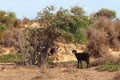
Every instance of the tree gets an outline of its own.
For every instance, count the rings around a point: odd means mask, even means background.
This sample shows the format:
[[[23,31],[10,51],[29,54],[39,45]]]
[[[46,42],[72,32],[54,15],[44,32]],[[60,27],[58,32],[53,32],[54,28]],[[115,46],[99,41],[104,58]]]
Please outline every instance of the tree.
[[[17,20],[15,13],[13,12],[0,11],[0,42],[1,44],[2,36],[5,30],[10,29],[16,27],[18,27],[18,22],[16,25],[16,18]]]
[[[22,24],[25,25],[29,22],[31,21],[29,19],[25,17],[22,21]]]
[[[89,20],[87,16],[85,16],[84,11],[81,7],[76,6],[71,8],[70,10],[66,9],[61,8],[63,7],[59,8],[60,9],[56,12],[54,12],[54,7],[52,6],[48,7],[46,7],[43,11],[39,12],[38,13],[38,18],[42,20],[43,20],[44,23],[48,25],[46,26],[50,26],[58,28],[66,39],[67,36],[67,39],[65,40],[72,42],[76,42],[81,43],[86,40],[85,39],[85,38],[81,31],[81,29],[86,28],[89,24]]]
[[[104,9],[104,8],[100,10],[94,14],[93,13],[94,17],[102,17],[102,16],[107,18],[114,19],[116,16],[116,12],[114,10]]]
[[[76,15],[83,16],[85,12],[86,11],[82,10],[84,9],[78,6],[73,6],[75,7],[72,7],[70,11],[72,11],[70,12]]]
[[[16,19],[16,16],[14,12],[10,12],[0,11],[0,24],[7,28],[9,28],[14,27],[13,22],[14,24],[14,20]]]

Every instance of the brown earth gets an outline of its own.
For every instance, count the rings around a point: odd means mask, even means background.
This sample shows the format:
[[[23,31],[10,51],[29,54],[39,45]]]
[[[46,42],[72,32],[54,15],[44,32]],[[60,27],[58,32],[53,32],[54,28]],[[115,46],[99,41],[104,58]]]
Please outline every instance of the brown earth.
[[[110,72],[106,71],[100,72],[96,70],[95,71],[95,67],[92,67],[88,69],[80,69],[73,67],[70,66],[66,68],[67,67],[62,67],[58,66],[54,68],[43,68],[45,67],[41,68],[36,66],[29,67],[21,66],[12,65],[8,64],[0,64],[0,80],[120,80],[120,70],[115,72]],[[77,49],[80,53],[81,52],[83,51],[85,46],[83,45],[79,45],[81,46],[77,45],[77,46],[73,44],[66,44],[58,43],[59,49],[59,51],[55,57],[57,56],[57,59],[56,57],[55,62],[62,62],[72,60],[76,60],[75,56],[71,53],[72,48],[73,49]],[[120,52],[117,52],[110,50],[110,52],[112,56],[112,58],[116,60],[116,58],[120,59]],[[8,48],[10,49],[4,48],[2,50],[1,48],[1,54],[8,54],[12,50],[14,49]],[[3,50],[4,53],[2,53]]]
[[[4,64],[0,65],[0,80],[120,80],[120,75],[116,77],[117,74],[120,74],[120,71],[113,72],[103,71],[105,72],[100,72],[95,70],[95,67],[92,67],[88,69],[80,69],[71,67],[67,68],[63,67],[47,68],[41,68],[36,66],[28,67],[23,66],[9,65],[2,65]]]

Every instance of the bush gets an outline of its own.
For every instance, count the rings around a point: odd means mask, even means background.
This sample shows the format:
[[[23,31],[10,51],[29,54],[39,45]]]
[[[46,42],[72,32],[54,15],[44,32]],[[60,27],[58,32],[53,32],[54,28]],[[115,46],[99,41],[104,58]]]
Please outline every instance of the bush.
[[[6,30],[5,29],[5,27],[0,25],[0,31]]]
[[[13,29],[8,29],[3,32],[2,39],[2,44],[8,47],[16,46],[15,47],[17,48],[19,44],[18,43],[20,32],[20,30],[16,28],[11,28]]]
[[[114,21],[111,20],[107,18],[103,17],[98,17],[100,18],[96,19],[97,20],[93,22],[95,23],[91,24],[91,26],[86,30],[86,34],[88,39],[87,46],[87,51],[91,53],[91,55],[95,56],[96,57],[105,57],[105,54],[108,54],[108,49],[111,48],[118,50],[120,50],[120,42],[119,38],[120,34],[118,33],[120,33],[119,22],[120,20]]]
[[[7,30],[4,32],[3,39],[3,45],[10,47],[12,47],[12,46],[16,48],[19,52],[25,54],[25,60],[24,58],[25,64],[34,65],[32,64],[37,64],[39,65],[46,61],[47,58],[46,58],[48,54],[48,48],[49,48],[54,45],[54,40],[60,35],[58,30],[54,27],[40,28],[29,28],[31,27],[27,28],[21,29],[16,28],[10,29],[12,30]]]
[[[1,55],[0,58],[0,62],[3,63],[8,63],[6,62],[10,63],[8,62],[18,63],[22,63],[23,61],[24,55],[22,54],[8,54],[4,55]]]
[[[115,71],[120,70],[120,64],[109,63],[105,62],[107,63],[103,63],[102,65],[97,66],[96,70],[97,69],[99,71],[108,71],[112,72]]]
[[[38,12],[38,18],[42,20],[43,20],[44,23],[47,24],[48,27],[52,26],[57,28],[64,34],[61,36],[64,36],[66,41],[69,42],[80,43],[84,43],[86,39],[82,31],[80,30],[87,28],[87,27],[89,24],[89,20],[88,16],[85,15],[85,12],[81,7],[77,6],[72,7],[70,10],[62,8],[63,7],[59,8],[59,9],[56,13],[54,10],[54,6],[49,6],[51,7],[47,7],[43,9],[43,11]]]

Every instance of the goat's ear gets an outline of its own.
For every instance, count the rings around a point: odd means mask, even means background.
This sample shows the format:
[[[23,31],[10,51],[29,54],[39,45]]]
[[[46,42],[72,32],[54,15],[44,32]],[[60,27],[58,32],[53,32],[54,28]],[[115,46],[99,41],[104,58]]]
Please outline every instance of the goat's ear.
[[[77,51],[73,50],[72,49],[72,53],[75,53]]]

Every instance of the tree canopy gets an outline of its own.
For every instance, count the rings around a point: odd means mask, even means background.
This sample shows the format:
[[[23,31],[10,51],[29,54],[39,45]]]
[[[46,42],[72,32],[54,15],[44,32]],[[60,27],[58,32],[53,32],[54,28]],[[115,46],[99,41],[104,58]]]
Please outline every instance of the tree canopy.
[[[85,37],[83,35],[81,31],[81,29],[86,28],[89,24],[89,20],[88,16],[85,15],[85,11],[80,7],[76,6],[72,7],[70,10],[62,8],[62,7],[57,10],[59,11],[55,11],[54,6],[49,6],[51,7],[45,7],[47,8],[43,9],[43,11],[38,12],[38,18],[43,20],[47,25],[47,26],[51,27],[55,27],[59,29],[65,36],[66,34],[66,37],[70,37],[66,40],[70,39],[69,40],[69,41],[74,42],[83,43],[81,42],[85,41]]]
[[[94,16],[95,17],[101,17],[101,16],[112,19],[116,18],[116,12],[113,10],[106,9],[102,8],[102,9],[95,13]]]

